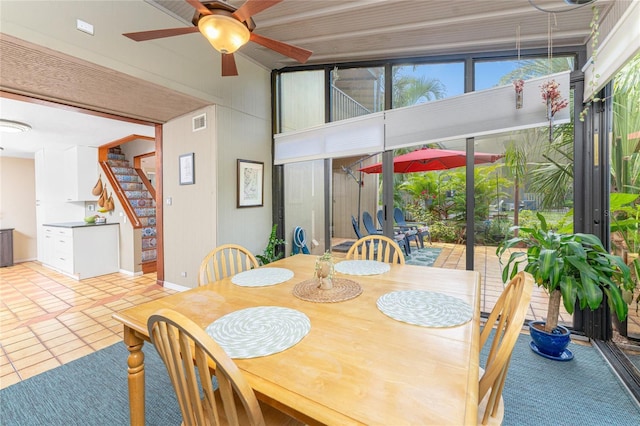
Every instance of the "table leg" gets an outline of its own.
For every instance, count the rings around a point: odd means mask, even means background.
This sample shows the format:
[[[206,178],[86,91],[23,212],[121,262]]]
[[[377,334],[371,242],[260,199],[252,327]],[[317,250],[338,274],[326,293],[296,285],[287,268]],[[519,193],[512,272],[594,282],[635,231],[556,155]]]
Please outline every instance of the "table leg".
[[[128,357],[128,383],[130,411],[130,424],[133,426],[145,426],[145,393],[144,360],[144,354],[142,351],[144,340],[136,335],[133,330],[126,326],[124,328],[124,342],[130,353]]]

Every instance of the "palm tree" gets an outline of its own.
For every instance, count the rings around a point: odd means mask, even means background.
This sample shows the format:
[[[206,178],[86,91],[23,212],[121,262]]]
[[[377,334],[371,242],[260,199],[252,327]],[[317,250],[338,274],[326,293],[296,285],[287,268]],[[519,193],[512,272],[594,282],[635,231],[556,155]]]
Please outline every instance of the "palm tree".
[[[526,59],[519,61],[519,67],[504,75],[499,81],[498,85],[506,85],[518,79],[522,79],[524,80],[574,69],[574,58],[569,56],[560,56],[558,57],[553,57],[549,63],[549,58]]]
[[[526,176],[527,157],[524,144],[518,143],[511,141],[507,147],[505,152],[504,163],[508,172],[514,179],[514,224],[516,227],[519,223],[520,184],[521,180]],[[517,237],[517,229],[515,235]]]
[[[571,198],[574,177],[573,164],[574,145],[573,136],[573,120],[569,123],[560,125],[556,137],[552,143],[545,142],[542,156],[545,161],[540,161],[533,163],[529,181],[532,191],[543,195],[539,209],[562,208],[567,200]],[[546,134],[546,128],[536,129],[537,133]],[[539,136],[540,143],[548,140],[545,136]]]
[[[411,76],[394,75],[393,92],[393,104],[394,108],[414,105],[437,99],[443,98],[446,92],[444,85],[437,79],[424,76],[417,77]]]

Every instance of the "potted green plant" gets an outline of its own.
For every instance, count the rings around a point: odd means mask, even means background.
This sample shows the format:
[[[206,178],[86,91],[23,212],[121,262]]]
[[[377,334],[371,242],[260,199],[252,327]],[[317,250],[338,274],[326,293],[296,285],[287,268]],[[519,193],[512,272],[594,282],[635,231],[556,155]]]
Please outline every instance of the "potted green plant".
[[[563,360],[570,360],[573,356],[566,348],[569,342],[569,330],[558,325],[561,300],[567,312],[571,314],[578,301],[581,309],[588,307],[593,310],[599,308],[603,302],[605,293],[610,308],[621,322],[627,317],[628,306],[623,297],[623,291],[633,290],[634,285],[629,268],[619,256],[613,255],[606,251],[599,238],[594,235],[581,233],[565,234],[558,233],[548,228],[545,218],[538,212],[539,226],[529,227],[514,227],[519,229],[519,236],[500,243],[496,251],[502,265],[502,257],[510,248],[526,246],[526,251],[513,251],[508,258],[502,274],[502,280],[507,283],[521,268],[532,274],[538,286],[542,287],[549,293],[549,300],[546,321],[533,321],[529,324],[532,338],[531,347],[535,352],[548,358]],[[545,343],[551,343],[552,347],[543,347]],[[563,341],[558,343],[556,337]]]
[[[262,255],[256,255],[256,257],[262,265],[265,265],[278,260],[283,257],[283,253],[278,251],[278,246],[286,244],[286,241],[278,238],[276,234],[277,230],[277,224],[273,224],[270,235],[268,241],[268,243]]]

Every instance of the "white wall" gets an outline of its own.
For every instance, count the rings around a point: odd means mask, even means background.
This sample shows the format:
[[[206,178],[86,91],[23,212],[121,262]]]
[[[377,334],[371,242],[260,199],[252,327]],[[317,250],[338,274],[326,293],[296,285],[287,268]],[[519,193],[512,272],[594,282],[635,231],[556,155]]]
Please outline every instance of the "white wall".
[[[0,228],[13,228],[14,262],[20,262],[36,259],[37,255],[35,192],[35,168],[33,159],[0,157]]]
[[[231,242],[245,246],[255,254],[260,254],[266,245],[272,224],[271,169],[271,139],[270,72],[255,66],[246,69],[242,76],[231,78],[223,95],[225,100],[223,104],[205,108],[171,121],[163,126],[163,176],[165,281],[187,287],[195,287],[197,283],[197,273],[200,262],[208,252],[218,245]],[[237,208],[237,158],[264,162],[264,205],[260,207]],[[178,160],[180,155],[193,152],[195,160],[195,185],[179,185]],[[192,118],[203,113],[207,115],[207,128],[192,132]],[[170,197],[171,205],[166,204]]]

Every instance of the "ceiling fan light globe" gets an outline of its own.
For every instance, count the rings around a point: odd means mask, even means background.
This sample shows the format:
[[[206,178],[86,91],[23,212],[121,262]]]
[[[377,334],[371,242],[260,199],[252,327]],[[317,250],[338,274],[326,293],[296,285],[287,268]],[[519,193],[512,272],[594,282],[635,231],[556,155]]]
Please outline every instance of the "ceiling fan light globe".
[[[222,53],[230,54],[234,52],[249,41],[250,36],[250,32],[244,24],[232,17],[223,15],[215,14],[204,16],[199,20],[198,25],[199,30],[216,50]]]
[[[13,133],[17,133],[29,131],[32,127],[28,124],[11,120],[0,119],[0,132]]]

